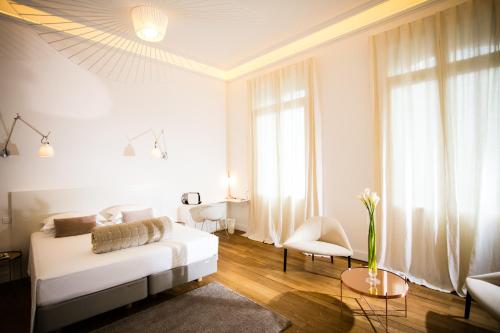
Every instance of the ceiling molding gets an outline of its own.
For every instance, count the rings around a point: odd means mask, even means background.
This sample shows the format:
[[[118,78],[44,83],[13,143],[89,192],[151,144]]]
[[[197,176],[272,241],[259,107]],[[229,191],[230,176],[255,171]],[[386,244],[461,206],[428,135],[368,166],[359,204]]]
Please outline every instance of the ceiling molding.
[[[300,39],[256,58],[232,69],[226,72],[225,80],[232,80],[254,71],[315,47],[353,32],[362,29],[393,16],[412,9],[425,3],[429,2],[429,0],[389,0],[380,4],[347,18],[331,25]]]
[[[157,48],[147,45],[143,46],[149,48],[154,52],[149,52],[154,60],[222,80],[233,80],[247,74],[305,51],[382,21],[432,1],[433,0],[388,0],[341,20],[288,44],[266,53],[229,70],[225,70],[204,64],[200,62]],[[68,34],[77,34],[67,28],[85,29],[84,24],[70,21],[66,18],[59,18],[69,23],[57,25],[47,25],[46,19],[49,14],[39,9],[18,4],[12,1],[0,0],[0,13],[32,24],[43,25],[54,30],[64,30]],[[108,42],[96,39],[92,42],[102,43],[104,46],[117,48],[123,51],[139,55],[135,48],[112,45]],[[19,15],[14,6],[22,6],[23,11],[34,15]],[[122,42],[120,45],[130,45]],[[52,15],[52,19],[56,16]]]

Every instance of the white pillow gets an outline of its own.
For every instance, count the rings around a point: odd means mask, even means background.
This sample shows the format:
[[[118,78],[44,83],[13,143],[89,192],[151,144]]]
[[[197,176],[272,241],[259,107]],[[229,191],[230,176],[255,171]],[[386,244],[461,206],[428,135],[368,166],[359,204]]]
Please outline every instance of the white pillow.
[[[143,206],[141,205],[127,204],[125,205],[118,205],[109,207],[100,211],[100,213],[107,221],[117,223],[121,223],[122,221],[122,212],[125,211],[135,211],[142,210],[150,208],[150,207]]]
[[[54,224],[54,219],[59,219],[70,218],[86,216],[95,215],[95,213],[75,212],[67,212],[65,213],[59,213],[51,215],[42,220],[43,228],[42,226],[41,231],[48,233],[49,233],[53,232],[55,227]],[[101,224],[104,220],[101,216],[97,214],[96,220],[97,224]]]

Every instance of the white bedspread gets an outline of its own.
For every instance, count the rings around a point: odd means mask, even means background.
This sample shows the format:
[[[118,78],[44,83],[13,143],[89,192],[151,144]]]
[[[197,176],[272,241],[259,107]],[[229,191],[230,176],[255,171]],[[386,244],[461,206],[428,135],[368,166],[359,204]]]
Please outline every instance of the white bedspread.
[[[32,320],[34,315],[35,306],[50,305],[126,283],[156,273],[209,258],[218,254],[218,238],[213,235],[173,223],[174,227],[169,239],[146,245],[102,254],[96,254],[92,252],[90,234],[60,238],[55,238],[42,232],[36,232],[31,235],[31,243],[29,268],[32,288]]]

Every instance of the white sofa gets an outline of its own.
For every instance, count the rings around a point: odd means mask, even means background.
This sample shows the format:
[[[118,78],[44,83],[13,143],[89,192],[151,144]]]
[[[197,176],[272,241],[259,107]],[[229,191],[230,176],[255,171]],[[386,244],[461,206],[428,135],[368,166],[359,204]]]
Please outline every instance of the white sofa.
[[[483,308],[495,318],[500,321],[500,272],[495,272],[481,275],[471,276],[466,278],[466,286],[467,290],[465,311],[464,315],[465,319],[469,318],[472,299],[473,299]]]
[[[325,217],[313,217],[295,231],[291,237],[283,244],[284,250],[284,264],[283,269],[286,273],[287,259],[287,251],[289,249],[312,254],[312,260],[314,260],[314,255],[330,256],[332,264],[334,256],[342,256],[348,258],[348,267],[351,268],[351,257],[353,253],[352,249],[346,234],[340,223],[336,220]]]

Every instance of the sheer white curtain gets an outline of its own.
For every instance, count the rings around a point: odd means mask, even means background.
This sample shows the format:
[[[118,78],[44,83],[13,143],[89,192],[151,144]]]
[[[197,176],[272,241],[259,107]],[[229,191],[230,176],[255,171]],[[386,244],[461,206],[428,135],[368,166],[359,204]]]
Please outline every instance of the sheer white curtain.
[[[500,1],[481,0],[467,2],[434,15],[377,35],[373,37],[377,115],[379,120],[382,206],[379,227],[379,259],[381,265],[410,275],[413,280],[434,288],[463,294],[464,279],[468,275],[500,270]]]
[[[250,226],[246,235],[252,239],[281,245],[307,218],[320,214],[319,165],[318,161],[320,157],[318,119],[315,99],[314,62],[311,58],[253,79],[248,82],[249,108],[252,119],[253,153],[252,158],[252,194]]]

